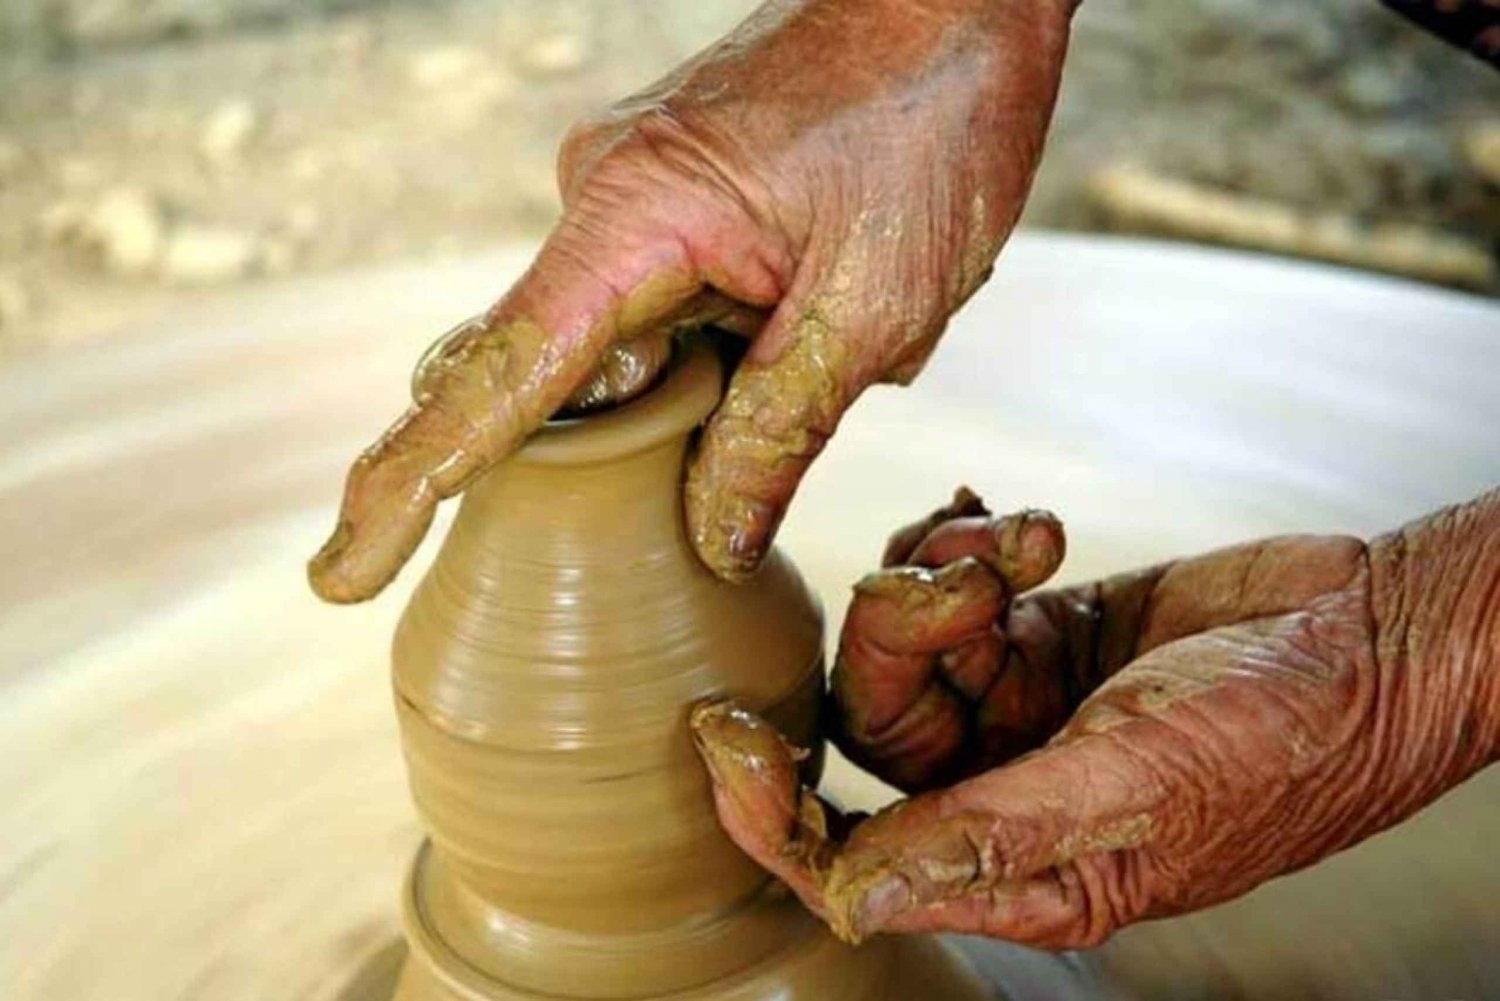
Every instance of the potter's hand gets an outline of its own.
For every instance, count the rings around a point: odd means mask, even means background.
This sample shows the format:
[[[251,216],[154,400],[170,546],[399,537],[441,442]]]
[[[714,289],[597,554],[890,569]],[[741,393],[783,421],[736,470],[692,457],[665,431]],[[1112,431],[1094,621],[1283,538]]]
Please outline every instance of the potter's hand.
[[[972,517],[899,538],[893,555],[943,566],[932,572],[884,569],[858,585],[834,675],[842,745],[851,755],[912,792],[952,779],[957,784],[922,793],[851,828],[796,782],[789,751],[762,722],[720,704],[695,713],[695,735],[709,765],[722,822],[741,847],[782,878],[841,934],[853,940],[878,930],[975,932],[1053,948],[1092,945],[1133,920],[1187,912],[1232,897],[1355,843],[1412,813],[1497,756],[1500,745],[1500,491],[1470,505],[1445,511],[1368,544],[1346,537],[1288,537],[1250,544],[1083,586],[1024,597],[1005,608],[1010,592],[1033,578],[1003,557],[1008,547]],[[1046,531],[1011,528],[1012,538],[1032,537],[1035,555]]]
[[[572,131],[561,151],[559,172],[565,212],[528,272],[485,316],[456,331],[418,373],[414,405],[350,470],[337,530],[309,567],[314,589],[331,601],[372,597],[391,579],[424,535],[438,501],[453,494],[510,451],[576,390],[612,346],[675,323],[724,321],[756,336],[702,442],[686,483],[691,536],[706,565],[725,578],[739,578],[755,569],[799,480],[852,401],[872,382],[913,378],[953,312],[981,284],[1019,213],[1050,117],[1074,0],[771,0],[733,34],[653,87]]]

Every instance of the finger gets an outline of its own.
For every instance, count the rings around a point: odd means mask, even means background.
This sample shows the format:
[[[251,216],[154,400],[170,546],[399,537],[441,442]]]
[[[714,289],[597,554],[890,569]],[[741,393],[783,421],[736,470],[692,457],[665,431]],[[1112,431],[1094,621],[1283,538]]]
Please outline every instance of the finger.
[[[983,718],[984,727],[976,727],[974,708],[1020,710],[1019,729],[1033,747],[1036,743],[1030,723],[1036,713],[1029,703],[1017,707],[1016,700],[1052,696],[1056,682],[1038,686],[1028,665],[1019,661],[1002,673],[1007,644],[993,626],[1013,593],[1038,584],[1055,572],[1063,557],[1065,542],[1061,524],[1047,512],[1025,511],[1001,518],[965,517],[942,521],[908,556],[939,568],[924,574],[907,567],[884,570],[861,581],[845,621],[833,675],[837,743],[857,762],[901,788],[915,791],[957,778],[978,761],[992,762],[996,751],[1011,751],[1016,743],[1006,719]],[[987,698],[994,687],[1001,689],[998,699]]]
[[[691,539],[703,563],[723,580],[742,581],[757,569],[803,476],[837,426],[845,410],[878,375],[878,361],[854,343],[848,330],[834,328],[821,311],[796,305],[799,297],[788,295],[732,377],[723,402],[710,421],[689,468],[686,487],[686,510]]]
[[[717,813],[726,832],[741,849],[793,889],[813,912],[822,916],[821,886],[831,845],[825,804],[801,787],[798,774],[799,752],[784,740],[769,724],[730,701],[715,701],[697,705],[689,717],[694,742],[709,772]]]
[[[607,348],[597,364],[593,373],[567,400],[559,411],[560,416],[578,416],[620,404],[643,393],[655,382],[670,360],[672,349],[672,336],[664,329],[659,331],[616,342]]]
[[[838,935],[857,942],[856,930],[838,922],[838,912],[829,907],[828,886],[846,843],[837,835],[847,829],[843,817],[798,782],[796,751],[767,723],[730,701],[697,705],[689,718],[695,743],[708,770],[720,823],[739,848],[794,890],[809,910],[830,923]],[[888,811],[853,827],[850,839],[867,830],[887,839],[896,830],[919,834],[937,815],[938,800],[933,796],[904,801],[901,811]]]
[[[1006,593],[1004,583],[975,558],[964,558],[940,567],[892,567],[873,572],[857,582],[841,635],[841,646],[857,657],[846,667],[861,668],[858,655],[870,653],[888,657],[929,656],[958,645],[986,632],[1003,606]]]
[[[959,486],[949,503],[935,510],[925,517],[907,525],[892,534],[887,543],[881,559],[881,566],[886,567],[908,563],[910,555],[925,538],[938,526],[955,518],[978,517],[988,517],[991,513],[986,507],[982,499],[967,486]]]
[[[1025,623],[1012,614],[1006,629],[1020,628],[1020,635],[1010,631],[1003,633],[1004,647],[992,672],[993,682],[973,700],[972,719],[975,768],[991,767],[1011,760],[1041,747],[1062,727],[1081,697],[1076,695],[1068,672],[1072,666],[1062,658],[1048,655],[1036,656],[1037,648],[1026,642]],[[1050,643],[1042,648],[1050,653],[1054,647]]]
[[[922,788],[946,775],[968,738],[967,709],[962,693],[938,681],[942,651],[955,650],[955,665],[967,688],[981,690],[992,681],[999,650],[992,640],[993,624],[1005,601],[1005,587],[998,577],[975,559],[965,558],[936,569],[897,567],[877,571],[856,584],[831,678],[838,723],[835,739],[856,761],[902,788]]]
[[[422,539],[438,501],[452,495],[508,452],[558,408],[589,374],[610,344],[659,324],[693,301],[701,287],[676,244],[622,240],[610,248],[608,260],[589,260],[580,251],[577,225],[556,230],[521,281],[483,318],[464,325],[423,361],[412,407],[351,467],[336,530],[308,567],[312,586],[327,601],[348,602],[370,598],[389,581]]]
[[[1011,595],[1039,586],[1055,573],[1066,554],[1066,541],[1062,523],[1049,511],[1030,509],[996,519],[991,517],[966,517],[949,520],[936,527],[912,551],[907,562],[920,566],[939,566],[966,556],[974,558],[990,567],[1006,584]]]
[[[991,628],[944,651],[939,655],[938,668],[942,675],[964,699],[971,703],[978,703],[994,683],[998,666],[1005,651],[1004,637],[997,628]]]

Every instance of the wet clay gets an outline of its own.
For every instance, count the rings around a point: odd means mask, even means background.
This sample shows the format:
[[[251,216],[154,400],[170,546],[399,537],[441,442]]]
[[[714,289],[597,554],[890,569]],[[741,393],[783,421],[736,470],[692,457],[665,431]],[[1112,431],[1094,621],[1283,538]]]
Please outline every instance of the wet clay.
[[[841,943],[722,834],[687,723],[689,708],[707,698],[733,696],[811,753],[799,765],[802,781],[815,782],[820,765],[817,717],[824,684],[821,611],[794,568],[777,552],[750,581],[736,586],[719,581],[695,559],[683,526],[681,483],[689,435],[718,404],[720,364],[705,346],[681,348],[656,388],[631,402],[589,417],[552,423],[470,487],[444,547],[401,619],[394,646],[394,689],[412,792],[429,838],[412,866],[404,896],[409,955],[396,996],[403,1001],[521,998],[870,999],[989,997],[960,960],[932,939],[877,939],[857,949]]]
[[[644,393],[661,373],[670,359],[673,340],[667,331],[657,333],[618,343],[610,347],[592,375],[566,402],[560,414],[565,417],[580,416],[621,404]]]

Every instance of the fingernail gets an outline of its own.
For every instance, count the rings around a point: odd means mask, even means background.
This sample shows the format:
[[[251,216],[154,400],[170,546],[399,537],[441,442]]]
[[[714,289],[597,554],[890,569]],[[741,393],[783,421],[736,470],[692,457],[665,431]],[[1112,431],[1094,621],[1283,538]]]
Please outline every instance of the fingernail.
[[[728,552],[737,561],[754,560],[758,555],[774,516],[771,506],[747,490],[744,483],[732,483],[721,493],[716,514]]]
[[[1028,590],[1043,582],[1055,572],[1065,554],[1065,537],[1060,521],[1050,512],[1038,509],[1029,509],[1000,519],[994,529],[997,559],[997,568],[1016,591]]]
[[[695,527],[693,540],[700,558],[717,577],[739,583],[753,575],[762,562],[769,533],[767,529],[772,517],[768,506],[741,496],[727,497],[702,498],[690,511]],[[706,490],[720,489],[704,485]]]
[[[891,875],[884,878],[864,893],[855,907],[851,923],[851,929],[857,938],[862,938],[883,928],[898,915],[910,909],[914,901],[910,886],[906,879],[898,875]]]

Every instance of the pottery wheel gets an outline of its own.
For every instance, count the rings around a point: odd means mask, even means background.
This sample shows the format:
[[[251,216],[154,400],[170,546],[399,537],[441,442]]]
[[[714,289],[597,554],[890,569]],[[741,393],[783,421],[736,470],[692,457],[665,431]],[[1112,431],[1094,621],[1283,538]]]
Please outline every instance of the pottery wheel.
[[[99,347],[18,362],[0,374],[0,547],[0,983],[11,1001],[364,1001],[382,996],[399,959],[397,895],[403,868],[420,834],[407,796],[388,688],[388,640],[417,572],[370,605],[321,607],[304,588],[301,564],[329,527],[346,463],[403,404],[410,364],[432,337],[492,299],[526,262],[518,248],[486,256],[262,288]],[[1500,307],[1464,296],[1302,265],[1141,242],[1028,234],[1014,241],[993,283],[966,310],[915,389],[874,391],[857,408],[806,486],[782,539],[824,598],[835,629],[850,581],[873,564],[886,532],[968,481],[998,506],[1050,505],[1071,525],[1070,579],[1285,529],[1373,531],[1492,486],[1500,472]],[[1396,832],[1206,915],[1134,928],[1091,955],[1055,958],[998,947],[984,956],[1015,997],[1500,997],[1500,770],[1490,770]],[[886,792],[838,764],[829,782],[845,800],[877,802]]]

